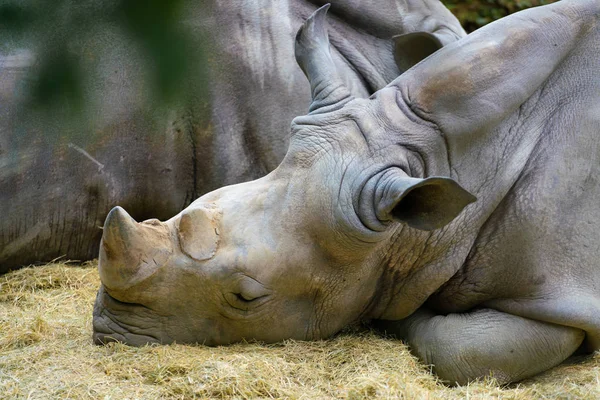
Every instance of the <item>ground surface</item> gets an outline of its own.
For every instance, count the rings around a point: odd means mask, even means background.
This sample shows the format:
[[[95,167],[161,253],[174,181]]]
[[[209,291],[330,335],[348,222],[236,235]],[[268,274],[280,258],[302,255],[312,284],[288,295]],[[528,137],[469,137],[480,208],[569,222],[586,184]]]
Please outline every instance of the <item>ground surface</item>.
[[[600,356],[560,366],[538,377],[507,388],[499,388],[489,381],[458,388],[449,388],[437,382],[428,369],[413,358],[401,342],[380,337],[372,333],[346,333],[329,340],[309,343],[291,341],[276,345],[243,344],[217,348],[178,345],[138,348],[116,345],[98,347],[91,343],[91,319],[92,307],[99,280],[94,263],[83,267],[54,264],[47,266],[21,270],[0,277],[0,398],[146,399],[183,398],[267,398],[312,399],[342,398],[355,399],[394,398],[419,399],[492,398],[515,399],[552,398],[600,398]]]

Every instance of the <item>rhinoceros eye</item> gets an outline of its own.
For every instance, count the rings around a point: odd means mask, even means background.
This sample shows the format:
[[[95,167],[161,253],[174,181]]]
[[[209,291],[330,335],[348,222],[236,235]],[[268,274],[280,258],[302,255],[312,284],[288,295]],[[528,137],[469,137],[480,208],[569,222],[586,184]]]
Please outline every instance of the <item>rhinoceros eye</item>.
[[[263,300],[267,300],[266,299],[269,295],[265,295],[257,297],[251,297],[245,294],[241,293],[225,293],[224,297],[229,306],[238,310],[244,311],[248,311],[253,308],[261,304],[263,304]]]
[[[251,302],[265,296],[254,297],[246,294],[240,293],[234,293],[238,300],[244,302]]]
[[[228,293],[224,293],[224,298],[230,306],[237,309],[246,311],[253,307],[263,303],[268,298],[270,291],[257,281],[244,275],[241,279],[237,280],[235,286],[235,290]]]

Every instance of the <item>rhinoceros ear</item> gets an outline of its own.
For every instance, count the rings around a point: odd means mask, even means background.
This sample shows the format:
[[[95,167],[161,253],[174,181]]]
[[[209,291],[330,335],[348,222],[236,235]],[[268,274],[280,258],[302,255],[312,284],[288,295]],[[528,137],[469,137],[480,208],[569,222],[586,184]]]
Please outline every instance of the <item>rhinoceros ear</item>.
[[[193,259],[200,261],[212,258],[216,253],[218,247],[219,241],[218,221],[221,214],[219,209],[208,207],[198,207],[183,212],[179,221],[178,228],[179,238],[181,250]]]
[[[560,1],[550,5],[532,8],[512,15],[485,26],[457,42],[449,44],[390,84],[403,93],[411,110],[418,116],[435,125],[450,138],[469,135],[491,130],[517,110],[542,86],[574,49],[579,48],[582,38],[594,29],[597,24],[599,1]]]
[[[428,32],[413,32],[396,36],[391,39],[394,41],[394,55],[395,61],[401,73],[408,70],[443,47],[442,42],[435,36]]]
[[[476,197],[464,189],[453,179],[444,177],[431,177],[423,179],[409,177],[404,174],[396,173],[393,170],[389,173],[385,173],[378,182],[374,192],[375,214],[380,221],[389,221],[394,220],[403,222],[412,227],[421,230],[429,231],[441,228],[455,219],[468,204],[476,201]]]

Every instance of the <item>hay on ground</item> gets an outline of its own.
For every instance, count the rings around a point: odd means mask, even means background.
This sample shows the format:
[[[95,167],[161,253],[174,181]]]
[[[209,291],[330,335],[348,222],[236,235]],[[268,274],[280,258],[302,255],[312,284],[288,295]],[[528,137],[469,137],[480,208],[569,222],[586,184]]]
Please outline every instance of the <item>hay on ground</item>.
[[[469,399],[600,398],[600,356],[589,357],[577,363],[564,364],[533,379],[505,388],[499,388],[491,381],[478,382],[465,387],[449,388],[439,383],[426,366],[419,363],[401,342],[381,337],[373,333],[344,333],[329,340],[314,342],[287,341],[277,345],[243,344],[215,348],[179,345],[133,348],[118,344],[101,347],[93,345],[91,339],[91,320],[92,306],[99,281],[94,262],[83,266],[59,264],[23,269],[0,277],[0,398],[149,399],[236,398],[245,399],[263,398],[316,399],[338,398],[351,399],[403,398],[408,399]]]

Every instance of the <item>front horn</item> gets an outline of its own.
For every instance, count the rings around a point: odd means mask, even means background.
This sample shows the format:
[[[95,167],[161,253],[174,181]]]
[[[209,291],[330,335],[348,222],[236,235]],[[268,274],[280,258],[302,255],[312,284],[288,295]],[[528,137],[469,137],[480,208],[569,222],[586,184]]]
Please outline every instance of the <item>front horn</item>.
[[[105,221],[100,249],[98,267],[101,280],[104,286],[113,290],[124,290],[144,280],[156,272],[168,259],[172,253],[172,247],[168,229],[166,225],[161,223],[146,224],[136,222],[122,207],[115,207],[110,212]]]
[[[314,12],[305,22],[297,33],[295,45],[295,56],[298,64],[310,82],[312,95],[312,102],[309,109],[310,113],[335,111],[354,98],[352,96],[339,75],[335,64],[331,56],[329,39],[327,28],[326,15],[330,5],[326,4]]]

